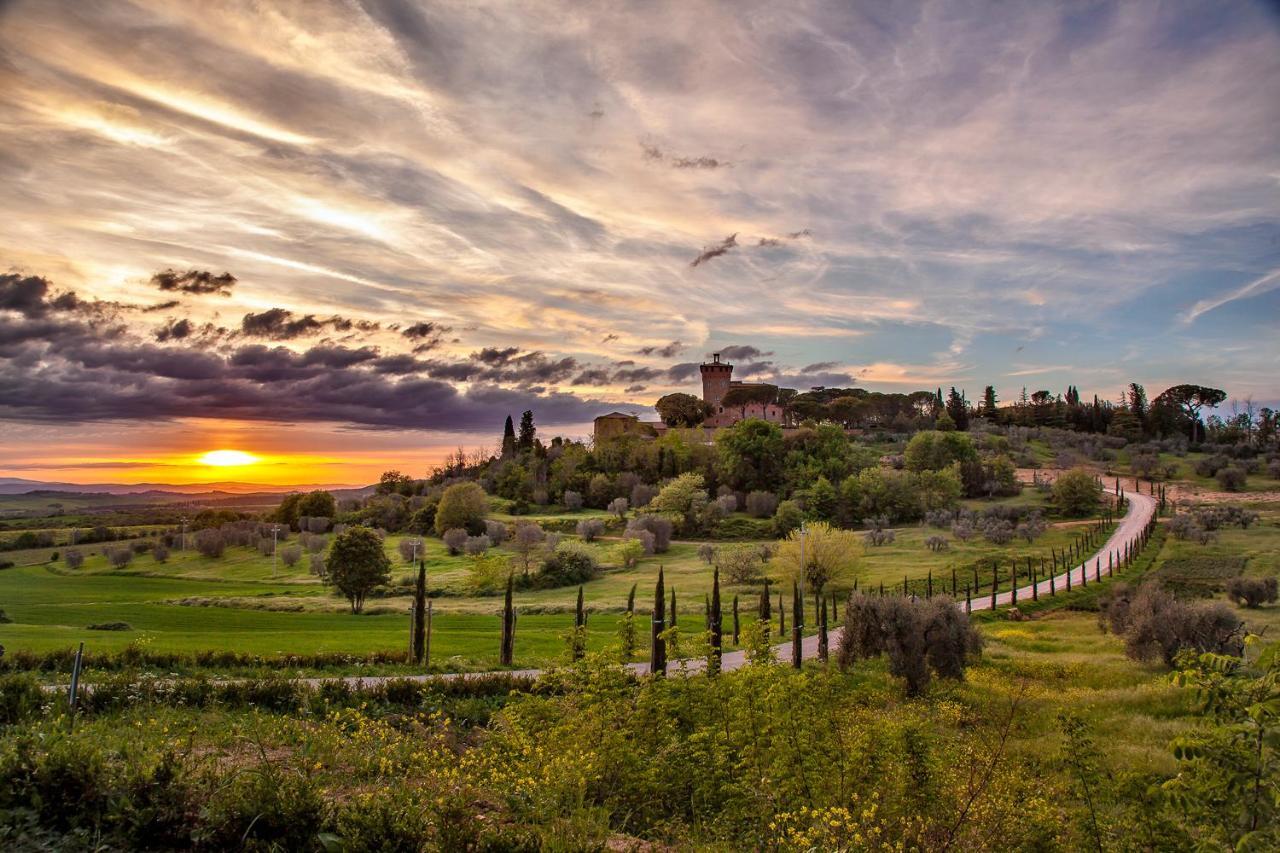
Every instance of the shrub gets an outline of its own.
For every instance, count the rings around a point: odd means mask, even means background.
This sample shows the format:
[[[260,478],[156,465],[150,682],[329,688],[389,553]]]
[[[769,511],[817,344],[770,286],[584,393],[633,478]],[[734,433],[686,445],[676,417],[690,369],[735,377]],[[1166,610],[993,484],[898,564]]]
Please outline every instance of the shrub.
[[[789,500],[778,503],[774,518],[775,536],[785,537],[800,526],[804,519],[803,511],[797,502]]]
[[[1270,478],[1275,479],[1280,479],[1280,460],[1272,460],[1267,466],[1267,473]]]
[[[301,559],[303,553],[301,547],[295,544],[287,546],[279,551],[279,557],[286,567],[291,568],[295,566]]]
[[[625,518],[628,508],[628,500],[624,497],[618,497],[609,502],[607,508],[608,512],[616,516],[620,519]]]
[[[485,526],[485,534],[488,536],[491,543],[495,547],[501,545],[509,537],[509,530],[506,524],[500,521],[494,520],[487,520]]]
[[[976,531],[972,520],[967,518],[962,518],[952,523],[951,530],[953,537],[962,542],[968,541],[976,535]]]
[[[653,553],[665,553],[669,548],[673,530],[673,525],[670,519],[660,515],[644,514],[633,517],[628,523],[627,531],[646,531],[653,535]]]
[[[221,531],[216,529],[207,528],[196,531],[193,538],[196,550],[203,556],[211,558],[218,558],[222,557],[226,547],[226,541]]]
[[[604,532],[605,526],[602,520],[597,518],[584,519],[577,522],[575,529],[578,536],[587,542],[592,542],[599,538]]]
[[[1230,465],[1231,461],[1228,457],[1220,454],[1213,454],[1204,457],[1196,461],[1194,465],[1194,470],[1197,475],[1205,477],[1215,477],[1218,471]]]
[[[927,526],[940,529],[947,529],[953,522],[955,515],[952,511],[943,509],[936,509],[925,512],[924,521]]]
[[[643,554],[648,555],[655,553],[655,539],[654,534],[646,530],[635,530],[629,529],[624,533],[623,540],[629,540],[636,541],[640,544]]]
[[[131,548],[125,547],[112,547],[104,550],[109,564],[115,569],[122,569],[128,566],[132,561],[134,554]]]
[[[1005,545],[1013,540],[1015,529],[1011,522],[997,518],[986,518],[981,524],[981,530],[984,537],[993,544],[1000,545]]]
[[[574,512],[581,510],[584,504],[584,500],[582,494],[576,491],[569,490],[565,490],[562,497],[562,503],[567,511]]]
[[[596,558],[588,549],[573,543],[566,543],[559,546],[544,559],[539,574],[540,585],[553,586],[563,586],[583,583],[592,579],[597,575],[599,568]]]
[[[79,569],[83,564],[85,560],[84,553],[77,549],[71,548],[64,553],[64,559],[68,567],[72,569]]]
[[[470,556],[479,556],[485,554],[491,545],[489,537],[485,534],[475,536],[467,537],[463,546],[464,552]]]
[[[738,507],[738,501],[735,494],[731,494],[722,495],[716,498],[714,502],[726,516],[737,511]]]
[[[133,629],[129,623],[121,621],[113,621],[111,622],[91,624],[85,627],[88,630],[103,631],[129,631]]]
[[[757,490],[747,494],[745,506],[748,514],[756,518],[768,518],[773,516],[778,506],[778,497],[772,492]]]
[[[625,538],[614,550],[614,557],[624,568],[634,568],[638,562],[647,552],[641,539],[635,538]],[[653,536],[644,531],[643,536]]]
[[[840,667],[846,670],[859,660],[888,655],[890,673],[906,680],[907,695],[919,695],[928,685],[931,671],[939,677],[962,679],[966,663],[981,650],[981,639],[970,623],[968,617],[947,598],[913,599],[898,596],[872,597],[857,592],[848,601],[837,656]]]
[[[462,528],[455,528],[447,531],[443,534],[442,538],[449,554],[455,556],[461,554],[466,544],[469,537],[466,530]]]
[[[650,484],[638,483],[631,489],[630,496],[630,505],[637,509],[647,506],[658,493],[658,489]]]
[[[1125,584],[1117,583],[1103,602],[1100,623],[1126,640],[1126,654],[1135,660],[1144,661],[1161,660],[1166,666],[1172,666],[1179,652],[1185,649],[1238,656],[1243,653],[1243,622],[1223,604],[1210,602],[1192,603],[1183,601],[1153,583],[1148,583],[1135,592]]]
[[[934,535],[927,538],[924,543],[928,549],[934,552],[941,552],[949,549],[949,542],[944,536]]]
[[[1060,475],[1054,483],[1052,489],[1053,501],[1061,513],[1070,517],[1086,516],[1095,512],[1101,500],[1101,488],[1093,474],[1085,468],[1076,467]]]
[[[1265,603],[1276,603],[1279,592],[1277,578],[1273,577],[1265,578],[1248,578],[1236,577],[1228,581],[1226,589],[1228,597],[1238,605],[1249,608],[1256,608]]]
[[[1048,527],[1047,523],[1038,512],[1032,512],[1025,520],[1018,524],[1015,530],[1016,535],[1024,539],[1027,543],[1031,543],[1036,539],[1043,535],[1047,531]]]
[[[417,556],[421,555],[423,551],[421,540],[411,537],[405,537],[400,539],[397,545],[398,552],[403,562],[408,563],[413,563]]]
[[[714,555],[715,563],[729,583],[740,584],[754,583],[762,579],[764,563],[760,548],[752,544],[718,549]]]
[[[166,563],[170,555],[169,548],[160,543],[156,543],[151,552],[153,560],[157,563]]]
[[[309,558],[310,568],[310,572],[314,575],[323,579],[326,577],[325,563],[322,555],[318,553],[312,553]]]
[[[1231,466],[1218,470],[1215,477],[1220,488],[1229,492],[1237,492],[1243,490],[1247,483],[1246,471],[1239,467]]]
[[[461,528],[473,536],[483,532],[485,519],[489,510],[488,498],[483,489],[474,482],[454,483],[446,489],[442,496],[434,518],[434,526],[437,534],[442,536],[452,529]]]

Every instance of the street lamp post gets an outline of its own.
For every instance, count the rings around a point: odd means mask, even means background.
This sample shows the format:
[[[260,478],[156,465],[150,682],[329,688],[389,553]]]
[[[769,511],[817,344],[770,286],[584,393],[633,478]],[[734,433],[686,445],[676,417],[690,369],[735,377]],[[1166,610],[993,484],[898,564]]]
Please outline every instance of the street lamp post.
[[[180,517],[181,531],[180,550],[185,552],[186,540],[186,530],[188,522],[188,518],[184,516]]]
[[[272,554],[273,558],[273,579],[275,579],[277,572],[277,561],[278,541],[279,525],[272,525],[273,543],[273,550]]]

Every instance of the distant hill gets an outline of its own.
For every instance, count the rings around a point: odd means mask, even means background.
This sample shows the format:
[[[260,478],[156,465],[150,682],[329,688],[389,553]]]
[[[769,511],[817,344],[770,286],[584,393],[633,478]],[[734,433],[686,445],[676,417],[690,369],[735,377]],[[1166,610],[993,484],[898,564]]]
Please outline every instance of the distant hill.
[[[336,484],[265,485],[229,481],[192,484],[166,484],[156,483],[122,484],[104,483],[84,484],[31,480],[22,478],[0,477],[0,495],[21,495],[34,492],[49,493],[149,496],[160,498],[179,496],[221,497],[253,495],[277,495],[295,491],[327,490],[333,492],[361,493],[373,487]]]

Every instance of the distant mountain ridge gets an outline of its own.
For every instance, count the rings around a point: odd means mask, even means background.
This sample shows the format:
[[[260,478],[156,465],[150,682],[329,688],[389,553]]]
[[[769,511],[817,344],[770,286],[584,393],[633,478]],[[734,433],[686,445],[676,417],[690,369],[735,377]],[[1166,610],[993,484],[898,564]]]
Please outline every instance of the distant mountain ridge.
[[[373,487],[344,484],[312,484],[278,485],[244,483],[233,481],[187,484],[142,483],[136,484],[101,483],[83,484],[34,480],[10,477],[0,477],[0,495],[18,495],[33,492],[54,492],[88,494],[129,495],[225,495],[282,494],[290,492],[319,490],[353,492],[362,491]]]

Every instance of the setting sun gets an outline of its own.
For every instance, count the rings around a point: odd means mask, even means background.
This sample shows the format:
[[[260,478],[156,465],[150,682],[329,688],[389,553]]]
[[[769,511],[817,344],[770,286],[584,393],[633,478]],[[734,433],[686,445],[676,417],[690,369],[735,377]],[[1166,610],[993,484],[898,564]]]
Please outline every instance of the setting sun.
[[[218,467],[241,466],[252,464],[258,461],[258,457],[244,451],[225,449],[208,451],[197,459],[201,464]]]

